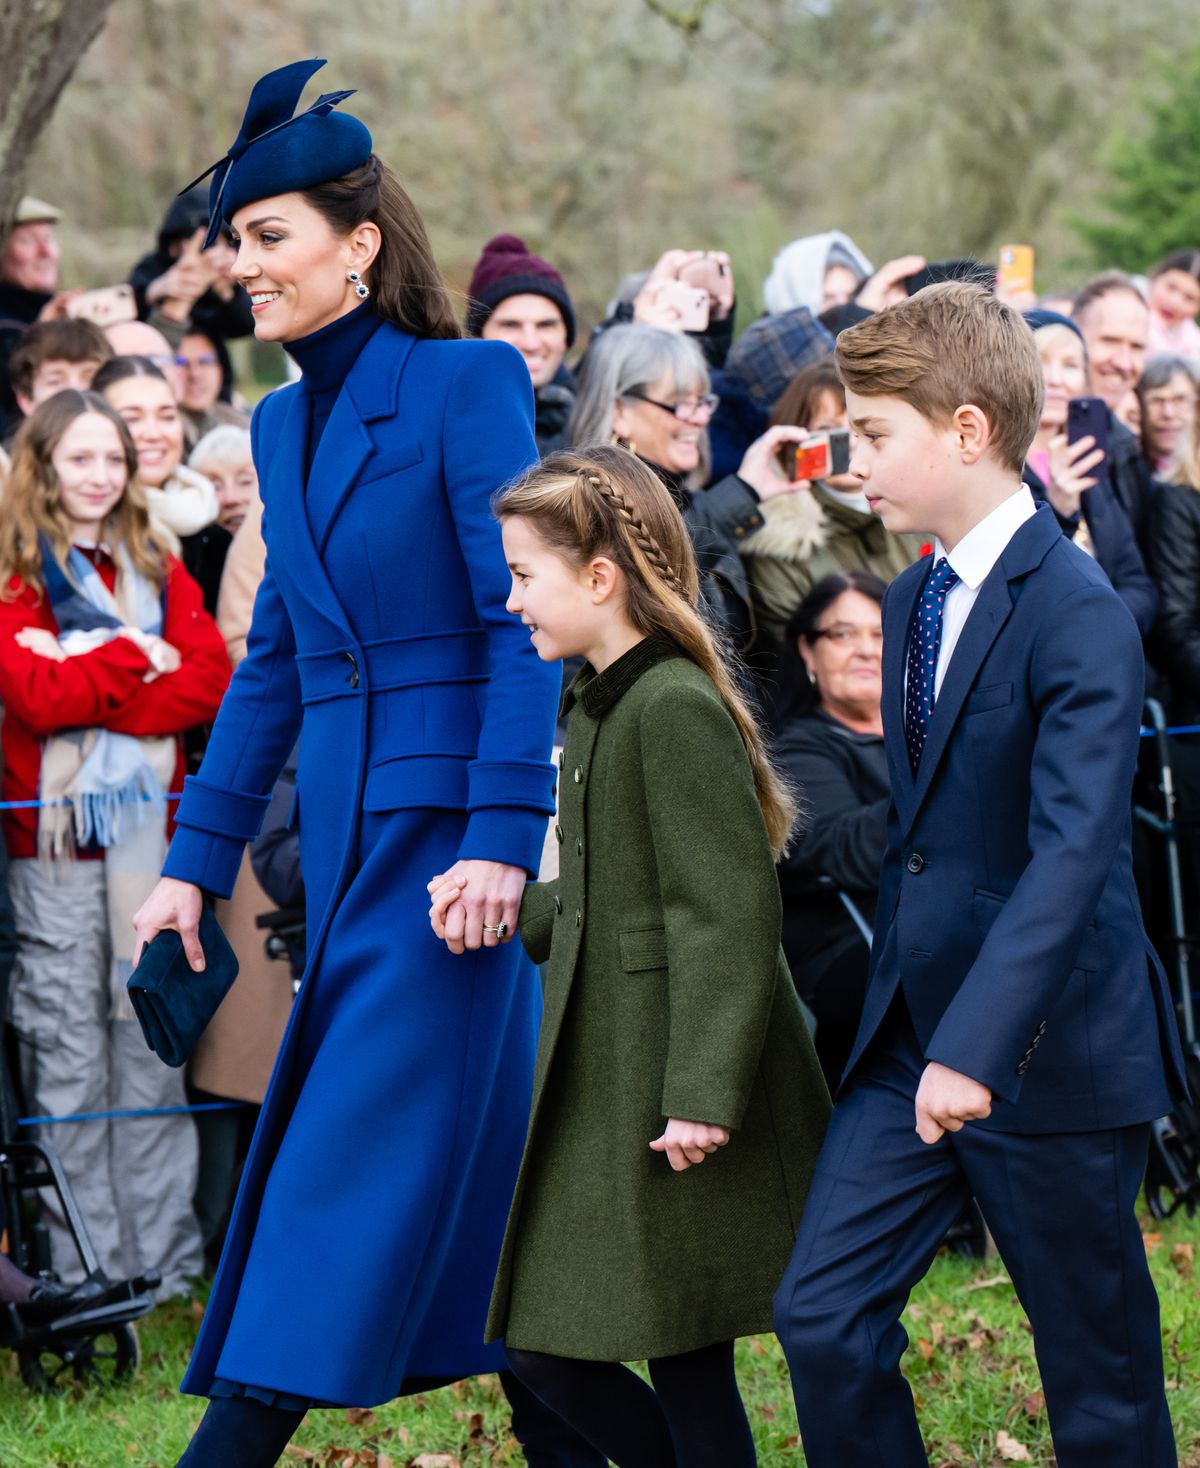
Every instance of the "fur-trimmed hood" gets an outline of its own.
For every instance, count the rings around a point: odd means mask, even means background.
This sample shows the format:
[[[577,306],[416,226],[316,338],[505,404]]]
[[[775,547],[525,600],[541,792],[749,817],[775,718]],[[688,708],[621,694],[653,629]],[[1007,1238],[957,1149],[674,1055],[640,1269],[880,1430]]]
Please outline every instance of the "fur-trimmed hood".
[[[760,511],[764,524],[740,549],[743,557],[766,556],[776,559],[803,562],[826,544],[830,532],[824,509],[808,488],[798,491],[779,495],[763,502]]]

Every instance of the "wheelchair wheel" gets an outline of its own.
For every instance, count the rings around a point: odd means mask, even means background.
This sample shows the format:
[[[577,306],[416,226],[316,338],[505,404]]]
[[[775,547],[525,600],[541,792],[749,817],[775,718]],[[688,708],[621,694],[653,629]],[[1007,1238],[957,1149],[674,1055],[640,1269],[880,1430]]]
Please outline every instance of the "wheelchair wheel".
[[[140,1364],[140,1342],[133,1324],[123,1324],[85,1336],[66,1337],[49,1345],[19,1349],[17,1355],[22,1379],[30,1390],[45,1394],[60,1392],[70,1379],[96,1386],[108,1386],[123,1383],[135,1375]]]

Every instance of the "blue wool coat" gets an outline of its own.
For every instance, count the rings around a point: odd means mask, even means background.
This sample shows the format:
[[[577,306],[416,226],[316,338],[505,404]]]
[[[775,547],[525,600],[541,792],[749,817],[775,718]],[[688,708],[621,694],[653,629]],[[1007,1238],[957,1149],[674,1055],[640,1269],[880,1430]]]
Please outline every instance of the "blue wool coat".
[[[328,1403],[370,1405],[395,1396],[405,1375],[467,1375],[503,1365],[499,1348],[482,1346],[485,1313],[527,1122],[538,1011],[536,974],[515,943],[455,958],[431,935],[425,882],[458,858],[488,858],[536,871],[554,787],[550,754],[559,668],[539,662],[520,623],[503,609],[510,583],[489,495],[535,460],[531,382],[518,354],[503,343],[417,340],[384,323],[364,346],[339,394],[304,483],[310,398],[298,385],[272,392],[257,409],[251,430],[263,494],[267,565],[248,641],[198,775],[188,781],[165,873],[225,895],[233,889],[244,843],[256,834],[275,779],[302,728],[297,787],[309,923],[309,960],[253,1141],[220,1268],[183,1389],[205,1394],[216,1377]]]

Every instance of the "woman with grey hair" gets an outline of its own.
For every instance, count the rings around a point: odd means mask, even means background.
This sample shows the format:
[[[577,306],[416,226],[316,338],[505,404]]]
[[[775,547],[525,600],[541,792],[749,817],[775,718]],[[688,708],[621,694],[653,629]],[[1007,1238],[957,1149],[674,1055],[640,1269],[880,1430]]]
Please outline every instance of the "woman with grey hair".
[[[1153,473],[1169,478],[1186,456],[1193,435],[1192,427],[1200,394],[1200,380],[1195,369],[1189,361],[1179,355],[1161,354],[1150,359],[1136,388],[1140,412],[1142,449],[1143,454]]]
[[[606,442],[619,442],[653,468],[676,501],[691,535],[701,573],[703,597],[713,622],[740,653],[754,647],[756,633],[747,578],[739,553],[744,541],[762,527],[761,501],[794,489],[778,464],[780,444],[804,438],[805,429],[790,424],[771,429],[749,447],[738,471],[704,490],[710,458],[707,428],[719,400],[711,393],[708,368],[700,347],[690,337],[658,328],[633,324],[613,326],[594,339],[583,364],[575,403],[567,432],[571,447],[582,449]]]

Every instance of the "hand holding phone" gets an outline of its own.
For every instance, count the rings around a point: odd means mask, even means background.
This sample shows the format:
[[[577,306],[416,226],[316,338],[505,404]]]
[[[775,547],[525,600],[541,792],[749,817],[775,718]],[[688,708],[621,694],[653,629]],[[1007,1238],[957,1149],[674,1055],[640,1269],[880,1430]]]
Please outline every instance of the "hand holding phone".
[[[1033,246],[1018,244],[1000,246],[996,283],[996,292],[999,297],[1018,309],[1030,309],[1036,302],[1034,283],[1034,266],[1035,254]]]
[[[652,277],[643,288],[635,302],[634,318],[637,322],[677,332],[703,332],[709,324],[710,300],[707,289],[690,286],[677,279],[662,279],[655,281]]]
[[[822,480],[848,473],[851,454],[849,429],[833,429],[812,434],[798,443],[791,445],[785,459],[785,472],[793,482]]]
[[[137,320],[137,311],[133,288],[128,284],[119,284],[81,292],[66,304],[66,315],[76,319],[87,319],[102,328],[112,325]]]
[[[1099,397],[1085,396],[1070,399],[1067,405],[1066,436],[1068,444],[1074,444],[1086,437],[1091,437],[1096,448],[1102,453],[1101,465],[1108,451],[1110,415],[1106,403]]]

